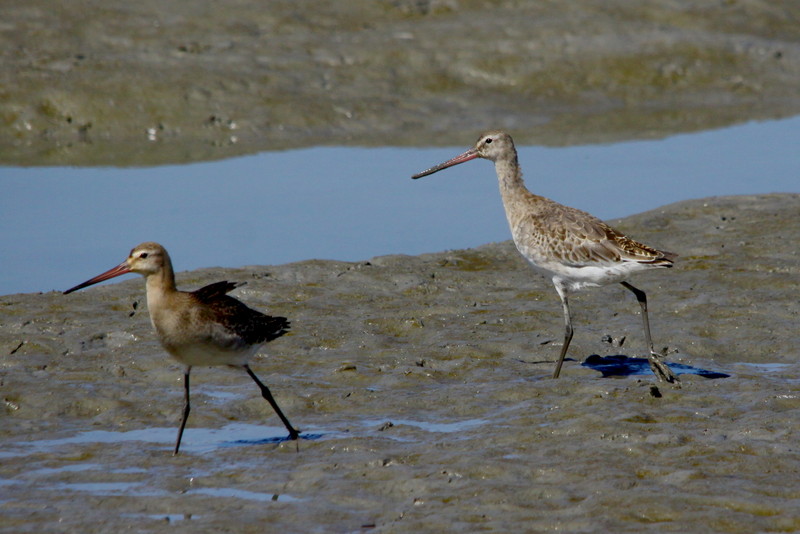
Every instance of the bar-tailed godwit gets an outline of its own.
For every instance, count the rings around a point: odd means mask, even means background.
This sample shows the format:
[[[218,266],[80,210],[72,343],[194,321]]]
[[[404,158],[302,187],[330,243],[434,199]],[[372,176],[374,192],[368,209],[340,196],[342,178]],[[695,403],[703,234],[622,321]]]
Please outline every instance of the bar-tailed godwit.
[[[68,290],[64,294],[131,272],[143,275],[146,280],[147,303],[151,320],[161,344],[168,353],[185,366],[184,375],[185,402],[173,454],[178,454],[184,430],[190,410],[190,372],[193,366],[227,365],[244,369],[259,387],[262,395],[270,404],[289,432],[289,439],[296,440],[299,434],[282,412],[269,390],[252,371],[247,363],[262,344],[282,336],[288,331],[290,324],[286,318],[268,316],[252,309],[227,294],[238,285],[224,280],[190,292],[177,290],[172,264],[166,249],[157,243],[145,242],[132,249],[127,259],[119,265],[91,279]]]
[[[569,293],[588,287],[595,287],[617,282],[634,293],[641,307],[645,338],[649,351],[649,365],[660,381],[678,383],[678,378],[660,358],[653,348],[648,316],[646,294],[626,281],[629,276],[639,271],[672,267],[675,254],[662,251],[637,242],[616,231],[597,218],[583,211],[562,205],[552,200],[533,194],[525,187],[515,147],[511,136],[502,131],[489,131],[481,136],[473,147],[462,154],[413,176],[416,179],[476,158],[488,159],[494,163],[504,207],[515,245],[521,254],[540,272],[551,277],[562,303],[565,325],[564,342],[552,377],[558,377],[573,334],[568,298]]]

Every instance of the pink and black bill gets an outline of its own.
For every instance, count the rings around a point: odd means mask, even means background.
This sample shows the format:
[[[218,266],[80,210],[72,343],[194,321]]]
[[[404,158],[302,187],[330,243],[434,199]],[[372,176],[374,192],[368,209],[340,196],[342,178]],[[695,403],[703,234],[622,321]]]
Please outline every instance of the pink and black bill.
[[[124,262],[119,265],[78,285],[63,292],[63,294],[68,294],[75,291],[118,276],[129,273],[131,272],[126,262]]]
[[[473,148],[460,155],[453,158],[412,176],[412,179],[417,179],[432,174],[449,167],[474,159],[478,157],[477,151]]]

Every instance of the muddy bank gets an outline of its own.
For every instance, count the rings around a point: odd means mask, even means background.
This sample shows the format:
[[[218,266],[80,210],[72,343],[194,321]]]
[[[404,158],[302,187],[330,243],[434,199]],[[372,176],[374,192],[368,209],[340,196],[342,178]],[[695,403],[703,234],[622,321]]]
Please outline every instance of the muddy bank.
[[[307,436],[298,446],[280,441],[284,431],[243,371],[197,368],[193,374],[194,403],[181,457],[169,456],[182,400],[181,371],[159,348],[147,319],[143,282],[138,278],[65,296],[55,293],[0,296],[0,388],[4,405],[0,417],[0,532],[216,531],[351,532],[551,531],[586,532],[788,532],[800,529],[797,441],[800,436],[800,372],[797,325],[800,308],[797,297],[800,194],[716,198],[679,203],[612,223],[635,238],[681,254],[676,268],[639,276],[637,285],[648,292],[655,341],[671,362],[728,376],[714,379],[683,373],[681,390],[660,386],[656,397],[652,375],[603,376],[582,363],[589,355],[639,357],[644,350],[636,302],[623,288],[609,287],[583,293],[573,299],[575,337],[560,380],[549,380],[563,325],[556,291],[527,267],[509,242],[421,256],[387,256],[354,263],[323,261],[178,273],[179,286],[187,290],[221,279],[248,281],[235,295],[252,306],[291,318],[293,333],[270,344],[252,367],[271,387],[286,414]]]
[[[800,74],[800,4],[788,1],[767,3],[756,0],[729,2],[531,2],[503,3],[472,0],[338,2],[324,5],[310,0],[262,3],[200,0],[187,5],[145,0],[138,2],[80,0],[57,6],[46,0],[33,0],[4,7],[0,28],[0,163],[18,165],[146,165],[215,159],[261,151],[321,145],[462,145],[464,131],[472,133],[494,126],[510,130],[521,144],[575,144],[657,136],[718,127],[744,121],[785,117],[800,113],[796,80]]]

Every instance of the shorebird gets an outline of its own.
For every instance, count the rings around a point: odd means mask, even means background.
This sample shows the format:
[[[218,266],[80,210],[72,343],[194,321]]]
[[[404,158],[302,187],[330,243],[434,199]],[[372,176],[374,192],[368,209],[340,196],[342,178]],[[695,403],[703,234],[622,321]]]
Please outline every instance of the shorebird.
[[[151,322],[164,349],[184,366],[184,406],[173,454],[178,454],[184,430],[190,411],[190,373],[193,366],[227,365],[244,369],[257,384],[264,399],[268,401],[289,432],[289,439],[296,440],[299,434],[280,409],[270,391],[249,367],[248,362],[262,344],[282,336],[289,330],[290,324],[286,318],[268,316],[254,310],[227,294],[237,287],[236,283],[224,281],[214,283],[191,292],[177,290],[171,260],[165,248],[155,242],[145,242],[132,249],[127,259],[119,265],[64,292],[66,294],[117,276],[129,273],[137,273],[145,276],[148,306]]]
[[[634,294],[641,307],[645,339],[650,352],[648,358],[651,369],[659,380],[677,384],[678,378],[660,358],[653,348],[648,316],[646,294],[626,281],[629,276],[639,271],[672,267],[675,254],[658,250],[630,239],[588,213],[531,193],[524,184],[515,146],[510,135],[501,131],[490,131],[483,134],[472,148],[460,155],[412,176],[414,180],[479,157],[494,162],[504,207],[514,242],[519,252],[540,272],[551,277],[562,303],[565,325],[564,340],[552,378],[558,378],[573,334],[568,297],[569,293],[588,287],[596,287],[618,282]]]

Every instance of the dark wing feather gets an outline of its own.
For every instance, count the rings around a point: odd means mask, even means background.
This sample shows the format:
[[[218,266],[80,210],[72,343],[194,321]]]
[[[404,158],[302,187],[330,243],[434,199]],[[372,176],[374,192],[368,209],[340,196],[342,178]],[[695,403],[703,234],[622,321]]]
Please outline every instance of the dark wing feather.
[[[239,283],[224,281],[220,281],[203,287],[191,293],[200,301],[204,303],[217,297],[225,295],[240,285]]]
[[[258,344],[273,340],[287,333],[290,328],[290,323],[287,318],[269,316],[250,308],[236,299],[225,294],[235,288],[239,284],[224,281],[208,285],[191,293],[193,297],[203,304],[208,313],[213,314],[213,320],[217,323],[238,336],[247,344]]]

